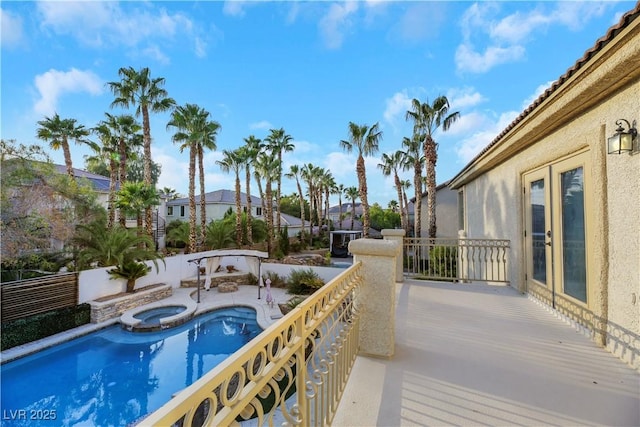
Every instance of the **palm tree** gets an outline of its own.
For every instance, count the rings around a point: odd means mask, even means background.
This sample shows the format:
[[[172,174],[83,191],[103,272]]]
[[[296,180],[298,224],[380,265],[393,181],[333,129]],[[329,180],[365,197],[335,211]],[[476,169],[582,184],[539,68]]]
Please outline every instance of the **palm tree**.
[[[411,184],[410,180],[401,180],[402,195],[404,207],[404,213],[406,220],[406,226],[407,228],[405,229],[408,234],[409,231],[409,217],[408,204],[408,200],[406,192],[411,186]],[[415,211],[414,209],[414,213],[415,215]],[[404,170],[404,165],[403,168]]]
[[[142,212],[148,208],[159,204],[159,197],[154,188],[140,182],[125,182],[117,193],[116,206],[128,215],[136,215],[137,227],[139,230],[143,230],[142,216]]]
[[[415,135],[411,138],[404,137],[402,143],[406,150],[405,153],[405,162],[403,166],[404,171],[413,167],[414,173],[414,186],[415,192],[414,215],[414,237],[421,237],[421,211],[422,189],[422,165],[424,161],[420,148],[420,144],[423,139],[420,135]]]
[[[151,138],[149,114],[150,111],[155,113],[167,111],[176,104],[174,99],[169,97],[167,92],[163,87],[165,83],[165,78],[151,78],[149,68],[145,67],[137,71],[132,67],[121,67],[118,72],[122,81],[112,82],[107,82],[115,98],[110,107],[135,107],[135,114],[137,118],[142,114],[143,128],[144,166],[144,183],[149,186],[153,186],[151,170],[152,157],[151,152]],[[145,210],[146,232],[151,237],[153,230],[153,222],[151,208]]]
[[[405,215],[405,210],[403,209],[402,188],[398,173],[398,169],[403,167],[404,162],[405,164],[404,153],[400,150],[398,150],[391,155],[384,153],[382,154],[381,163],[378,164],[378,168],[381,169],[384,176],[389,176],[393,173],[394,180],[398,196],[398,201],[401,217],[401,227],[406,230],[407,219]]]
[[[428,233],[430,238],[435,238],[436,232],[436,214],[435,210],[436,194],[436,175],[437,151],[438,145],[433,138],[435,132],[441,125],[444,132],[447,131],[450,127],[460,116],[459,112],[449,113],[449,104],[448,99],[444,96],[438,96],[431,105],[427,102],[423,103],[416,99],[412,100],[411,110],[407,111],[406,116],[406,120],[413,120],[414,134],[422,134],[424,138],[423,145],[426,173],[427,201],[427,207],[429,218],[429,226]],[[416,206],[421,202],[416,199]]]
[[[151,251],[142,246],[141,243],[149,243],[149,237],[145,235],[138,235],[131,230],[119,226],[115,226],[109,229],[103,219],[98,219],[90,223],[78,225],[72,241],[79,249],[77,262],[81,270],[94,264],[99,267],[115,266],[125,255],[138,259],[152,259],[156,251]]]
[[[340,141],[341,147],[350,153],[356,148],[358,152],[358,157],[356,165],[356,169],[359,185],[359,194],[363,209],[363,235],[365,238],[369,237],[370,219],[368,201],[368,194],[364,156],[371,156],[377,154],[379,143],[382,137],[382,133],[377,122],[371,128],[366,125],[360,125],[350,122],[348,131],[349,135],[349,139]]]
[[[221,167],[223,172],[228,173],[232,170],[235,174],[235,193],[236,215],[236,241],[239,248],[242,244],[242,237],[243,233],[242,226],[242,216],[241,199],[240,195],[241,191],[240,176],[240,171],[244,164],[242,157],[237,150],[232,151],[228,150],[223,150],[223,159],[215,162]]]
[[[254,164],[254,167],[256,174],[265,179],[265,194],[263,200],[264,210],[265,208],[264,216],[266,217],[267,229],[267,250],[270,257],[273,255],[273,249],[274,231],[273,222],[274,218],[273,211],[273,203],[272,184],[273,180],[277,178],[280,169],[280,165],[278,160],[272,153],[262,152],[258,156]]]
[[[216,140],[217,133],[220,128],[220,124],[217,122],[212,120],[208,120],[209,112],[207,112],[203,109],[201,109],[202,119],[205,123],[202,123],[202,128],[200,132],[200,138],[197,144],[197,154],[199,174],[200,194],[200,228],[201,232],[199,241],[200,245],[204,245],[206,234],[206,223],[207,219],[206,214],[206,200],[204,162],[204,149],[214,151],[217,149]]]
[[[274,153],[281,168],[282,168],[282,158],[283,152],[289,152],[293,151],[295,147],[291,142],[293,138],[290,135],[286,134],[284,128],[278,129],[270,129],[271,134],[265,139],[268,148]],[[281,213],[280,206],[281,192],[282,170],[280,169],[277,175],[277,190],[276,195],[277,211],[276,224],[278,235],[280,235],[281,229]]]
[[[334,178],[330,171],[324,169],[320,181],[321,185],[324,190],[325,200],[325,211],[324,216],[326,223],[328,232],[330,230],[329,207],[330,209],[330,194],[335,192],[336,183]]]
[[[297,187],[299,199],[300,209],[300,214],[302,222],[302,231],[305,227],[305,216],[304,199],[301,185],[300,184],[301,168],[297,165],[291,165],[289,172],[285,176],[291,179],[295,179]]]
[[[174,188],[164,186],[159,192],[160,196],[170,201],[170,200],[174,200],[178,198],[179,196],[177,192]]]
[[[250,184],[251,178],[251,166],[261,149],[261,140],[252,135],[248,136],[250,137],[244,138],[245,144],[244,146],[240,147],[240,155],[244,162],[245,174],[247,217],[247,241],[249,245],[253,245],[253,235],[252,224],[253,220]]]
[[[190,234],[189,239],[189,252],[192,253],[196,251],[196,217],[195,184],[196,159],[203,129],[206,123],[206,111],[194,104],[187,104],[175,108],[167,125],[167,128],[172,127],[176,128],[176,131],[172,138],[174,143],[179,143],[181,153],[185,148],[189,148],[189,181],[188,185]]]
[[[50,117],[45,117],[45,119],[37,122],[39,126],[37,130],[37,137],[44,141],[49,142],[51,148],[55,150],[62,149],[68,175],[72,180],[75,178],[73,168],[69,144],[69,140],[73,140],[78,144],[84,143],[90,145],[92,144],[85,138],[89,135],[89,131],[82,125],[77,125],[76,119],[61,119],[57,113]]]
[[[234,232],[233,227],[227,220],[218,220],[216,221],[212,221],[207,225],[206,232],[206,244],[209,249],[222,249],[230,247],[234,245],[233,232]]]
[[[92,131],[97,135],[101,142],[101,146],[97,146],[96,156],[85,158],[88,163],[97,157],[99,161],[104,161],[108,162],[109,176],[110,180],[109,182],[108,207],[108,219],[106,227],[110,230],[113,226],[115,221],[115,205],[118,169],[117,155],[118,149],[117,139],[113,135],[109,126],[105,121],[101,121]]]
[[[356,200],[359,196],[359,192],[357,187],[353,186],[345,188],[344,193],[347,198],[351,201],[351,225],[350,229],[352,230],[354,229],[354,225],[356,213],[356,209],[355,206]]]
[[[315,189],[315,171],[317,168],[313,164],[309,163],[302,167],[301,172],[301,178],[305,181],[307,185],[307,189],[309,197],[310,220],[309,229],[309,233],[310,245],[312,244],[313,234],[313,216]]]
[[[399,210],[399,205],[398,201],[394,200],[390,200],[388,204],[388,209],[395,213],[396,212]]]
[[[342,229],[342,196],[344,192],[345,188],[343,184],[339,184],[334,187],[333,194],[334,194],[338,195],[339,201],[339,228]]]

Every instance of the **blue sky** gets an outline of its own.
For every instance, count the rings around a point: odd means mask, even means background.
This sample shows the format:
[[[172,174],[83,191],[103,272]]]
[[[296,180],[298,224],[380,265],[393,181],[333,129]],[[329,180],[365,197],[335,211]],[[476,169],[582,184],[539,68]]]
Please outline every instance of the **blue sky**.
[[[87,127],[94,127],[107,113],[118,114],[123,110],[109,108],[113,98],[105,83],[118,80],[119,67],[149,67],[153,77],[165,77],[167,90],[180,106],[192,102],[208,110],[222,126],[217,142],[218,150],[205,155],[206,190],[233,188],[233,179],[215,164],[224,149],[235,149],[251,134],[263,139],[271,128],[284,128],[294,139],[295,151],[284,155],[285,166],[308,163],[330,169],[339,184],[356,186],[355,155],[344,152],[338,142],[347,138],[348,122],[370,125],[379,121],[383,134],[379,155],[366,159],[370,203],[377,202],[384,206],[397,197],[391,178],[384,178],[376,167],[381,154],[400,150],[403,136],[411,136],[411,125],[403,118],[413,97],[423,102],[445,94],[461,118],[447,132],[435,134],[439,147],[437,174],[438,183],[450,179],[554,81],[578,60],[624,13],[634,7],[635,2],[409,2],[368,1],[336,2],[149,1],[107,2],[88,1],[1,2],[1,137],[27,144],[36,143],[36,122],[57,112],[63,118],[74,118]],[[171,140],[172,132],[166,130],[169,113],[152,115],[153,159],[163,165],[159,187],[169,186],[186,195],[188,182],[188,153],[181,153]],[[88,149],[73,145],[74,166],[82,168]],[[283,193],[295,192],[295,182],[283,179]],[[62,152],[51,152],[54,162],[63,163]]]

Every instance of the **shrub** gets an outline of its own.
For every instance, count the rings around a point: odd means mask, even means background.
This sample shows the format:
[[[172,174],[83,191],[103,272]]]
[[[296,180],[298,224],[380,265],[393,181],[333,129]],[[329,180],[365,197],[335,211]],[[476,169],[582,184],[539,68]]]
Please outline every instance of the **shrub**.
[[[90,323],[90,317],[91,309],[89,304],[79,304],[81,305],[51,311],[27,317],[26,318],[3,322],[1,326],[1,350],[3,350],[34,341],[86,324]]]
[[[279,251],[283,253],[285,256],[289,254],[290,250],[290,244],[288,234],[288,227],[284,226],[281,231],[278,239]]]
[[[267,279],[271,280],[271,287],[276,288],[285,288],[287,285],[287,278],[281,276],[274,272],[269,271],[264,274],[263,275],[263,281],[265,284]]]
[[[450,246],[435,246],[430,250],[429,257],[429,273],[432,275],[444,278],[457,278],[457,248]]]
[[[290,275],[287,284],[287,293],[296,295],[313,293],[324,285],[324,281],[318,276],[316,272],[310,268],[308,269],[303,269],[293,270]]]

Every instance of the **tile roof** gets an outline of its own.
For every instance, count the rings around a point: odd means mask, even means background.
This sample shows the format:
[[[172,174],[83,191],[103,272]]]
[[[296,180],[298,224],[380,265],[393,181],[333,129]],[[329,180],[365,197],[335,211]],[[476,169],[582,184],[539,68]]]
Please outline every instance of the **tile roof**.
[[[205,202],[215,204],[213,203],[235,205],[235,191],[223,189],[205,193]],[[171,206],[188,204],[189,200],[187,197],[172,200],[167,202],[167,206]],[[261,206],[261,199],[252,195],[251,200],[252,204],[256,206]],[[241,202],[244,206],[246,202],[246,194],[240,191]],[[196,203],[199,203],[200,199],[200,195],[196,193]]]

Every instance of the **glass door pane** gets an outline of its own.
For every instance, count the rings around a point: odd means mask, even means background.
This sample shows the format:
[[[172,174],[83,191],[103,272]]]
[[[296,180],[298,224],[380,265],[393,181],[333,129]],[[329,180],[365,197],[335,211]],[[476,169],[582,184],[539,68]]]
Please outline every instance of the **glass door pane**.
[[[542,179],[530,183],[530,198],[529,202],[531,222],[531,234],[532,278],[546,285],[547,263],[545,241],[545,187],[544,180]]]
[[[568,171],[560,173],[561,195],[562,257],[562,265],[564,293],[586,303],[587,299],[586,270],[584,192],[584,185],[583,168],[579,167]]]

